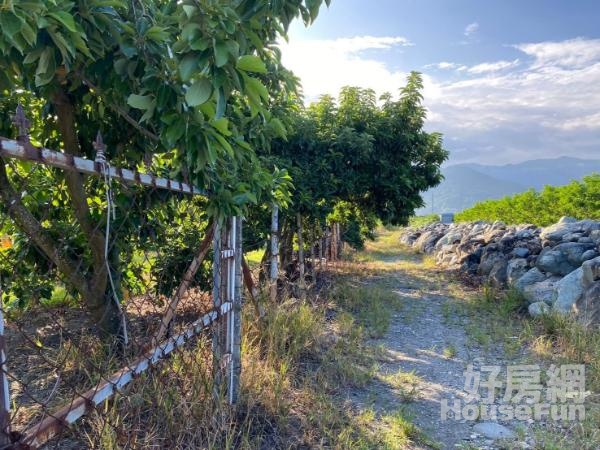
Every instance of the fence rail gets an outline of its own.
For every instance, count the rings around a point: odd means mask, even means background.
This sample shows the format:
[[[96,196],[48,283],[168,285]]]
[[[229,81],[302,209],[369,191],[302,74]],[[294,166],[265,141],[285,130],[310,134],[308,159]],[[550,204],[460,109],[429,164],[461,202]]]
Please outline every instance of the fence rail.
[[[66,170],[97,176],[108,176],[116,180],[151,187],[189,194],[208,195],[206,191],[194,187],[186,183],[128,169],[117,167],[109,167],[105,170],[99,162],[63,153],[45,148],[36,147],[29,142],[8,139],[0,136],[0,156],[39,163]]]
[[[144,355],[122,369],[109,376],[107,380],[101,384],[80,395],[78,399],[64,406],[47,418],[32,426],[23,432],[20,441],[22,448],[37,448],[46,443],[60,433],[62,429],[74,423],[84,415],[113,396],[134,380],[135,376],[144,372],[161,361],[171,353],[181,347],[190,339],[196,336],[211,325],[222,316],[226,316],[232,310],[232,303],[228,302],[223,304],[217,309],[210,312],[192,324],[186,331],[168,339],[149,351]]]

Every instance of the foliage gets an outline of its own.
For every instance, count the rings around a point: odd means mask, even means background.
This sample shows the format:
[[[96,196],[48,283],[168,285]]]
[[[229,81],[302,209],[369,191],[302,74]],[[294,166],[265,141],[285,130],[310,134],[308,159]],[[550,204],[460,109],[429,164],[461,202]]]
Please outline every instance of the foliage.
[[[510,224],[531,223],[540,226],[545,226],[555,223],[563,216],[569,216],[581,219],[600,219],[600,174],[594,174],[584,177],[582,181],[573,181],[568,185],[556,187],[552,186],[546,186],[539,192],[531,190],[512,196],[508,196],[498,200],[489,200],[481,202],[455,216],[456,221],[469,221],[482,220],[491,221],[500,220]]]
[[[264,2],[244,1],[158,1],[84,0],[73,2],[64,0],[34,1],[13,0],[0,10],[0,89],[12,92],[25,90],[46,101],[49,113],[54,113],[62,101],[74,106],[80,139],[89,144],[83,150],[89,153],[94,134],[101,128],[110,128],[109,146],[120,154],[128,154],[137,165],[144,154],[173,152],[173,169],[189,177],[196,186],[214,191],[212,213],[228,214],[248,203],[256,203],[260,193],[270,194],[270,174],[260,170],[252,152],[253,145],[266,146],[270,137],[285,134],[281,122],[269,110],[270,98],[278,93],[295,90],[297,80],[280,65],[276,41],[284,35],[291,21],[300,14],[307,24],[314,20],[322,0]],[[135,127],[119,125],[117,115],[125,118]]]
[[[68,154],[94,159],[93,140],[99,130],[103,130],[109,163],[185,180],[210,193],[205,210],[218,220],[234,214],[244,214],[248,205],[274,201],[284,204],[290,200],[291,181],[286,170],[262,166],[253,148],[268,148],[271,138],[286,136],[279,110],[271,106],[275,99],[296,96],[297,79],[281,65],[277,41],[285,36],[291,21],[300,16],[306,25],[315,20],[323,0],[286,0],[274,2],[211,0],[78,0],[12,0],[0,6],[0,133],[11,138],[16,134],[9,120],[19,98],[33,124],[32,143],[62,150]],[[13,170],[2,161],[2,218],[10,235],[23,234],[35,245],[37,254],[18,255],[27,260],[19,270],[52,278],[56,274],[69,282],[68,289],[84,301],[103,335],[120,334],[120,313],[113,302],[106,270],[109,262],[118,288],[122,283],[135,293],[143,271],[159,271],[152,275],[164,294],[173,287],[172,272],[190,256],[177,251],[183,241],[194,242],[190,236],[203,228],[204,223],[182,223],[172,202],[174,194],[147,193],[115,187],[115,203],[120,214],[112,226],[120,232],[107,237],[98,225],[105,220],[106,203],[102,184],[73,172]],[[162,247],[176,257],[169,268],[156,258],[140,261],[140,247],[153,245],[144,234],[156,225],[167,231],[174,224],[182,233],[168,234]],[[33,277],[12,294],[25,301],[41,294],[47,298],[53,290],[39,277]],[[13,200],[24,177],[32,195],[17,202]],[[12,273],[8,262],[22,247],[16,246],[4,260],[3,272]],[[147,223],[160,217],[152,227]],[[36,260],[50,262],[42,266]]]
[[[435,214],[429,214],[431,215],[419,216],[414,216],[409,219],[408,226],[417,228],[428,225],[440,221],[439,215]]]
[[[360,249],[366,238],[370,238],[379,220],[385,224],[406,224],[416,208],[423,205],[421,192],[441,182],[440,164],[448,157],[442,146],[441,134],[424,132],[423,127],[426,111],[422,104],[422,79],[420,73],[412,72],[396,101],[389,93],[383,96],[379,105],[373,90],[354,87],[343,87],[337,100],[327,94],[307,108],[297,104],[290,105],[291,123],[287,139],[276,139],[264,157],[273,164],[287,168],[295,182],[294,202],[282,219],[290,224],[287,229],[293,229],[297,212],[303,216],[308,237],[329,224],[335,222],[342,224],[343,240]]]

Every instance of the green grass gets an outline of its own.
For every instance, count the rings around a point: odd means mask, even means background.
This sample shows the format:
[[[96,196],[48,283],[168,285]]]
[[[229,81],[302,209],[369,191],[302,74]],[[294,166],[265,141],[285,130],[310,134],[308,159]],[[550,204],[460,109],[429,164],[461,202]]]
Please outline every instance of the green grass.
[[[259,249],[245,253],[244,255],[250,269],[254,269],[259,267],[265,252],[264,248],[260,249]]]
[[[414,216],[409,219],[409,226],[417,228],[425,226],[440,221],[439,215],[435,214],[429,214],[431,215],[418,216]]]

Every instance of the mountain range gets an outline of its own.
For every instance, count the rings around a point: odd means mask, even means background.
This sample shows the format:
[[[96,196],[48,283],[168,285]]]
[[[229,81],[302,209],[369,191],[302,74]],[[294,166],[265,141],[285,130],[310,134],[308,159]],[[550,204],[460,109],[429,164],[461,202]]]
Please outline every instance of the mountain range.
[[[538,190],[547,185],[560,186],[595,172],[600,173],[600,160],[591,160],[568,157],[561,157],[554,159],[541,159],[525,161],[520,163],[495,166],[471,163],[451,165],[443,168],[444,179],[440,185],[427,191],[422,196],[427,205],[417,211],[417,215],[446,212],[457,212],[470,207],[477,202],[488,199],[494,199],[525,191],[532,188]]]

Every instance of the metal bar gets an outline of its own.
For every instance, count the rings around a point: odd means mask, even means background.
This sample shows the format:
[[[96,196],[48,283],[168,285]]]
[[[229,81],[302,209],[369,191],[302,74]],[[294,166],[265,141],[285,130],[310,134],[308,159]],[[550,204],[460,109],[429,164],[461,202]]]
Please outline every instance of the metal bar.
[[[91,389],[69,404],[65,406],[37,424],[27,429],[23,434],[20,443],[25,448],[38,448],[60,433],[63,428],[70,425],[87,413],[114,395],[133,380],[135,376],[144,372],[205,329],[218,319],[221,315],[226,314],[232,309],[232,303],[227,302],[206,314],[192,324],[183,332],[166,340],[149,351],[126,367],[114,373],[106,381]]]
[[[236,228],[235,257],[234,295],[232,309],[234,317],[233,322],[233,328],[232,367],[232,373],[231,392],[230,396],[232,404],[236,404],[239,399],[241,371],[241,353],[242,307],[243,300],[242,296],[243,292],[242,269],[243,254],[242,241],[242,218],[237,216],[236,220],[237,224]]]
[[[223,225],[217,222],[213,239],[213,304],[216,309],[222,302],[224,274],[222,268],[223,259],[221,254],[221,250],[223,246]],[[222,390],[222,367],[224,350],[223,339],[223,320],[219,320],[213,328],[212,333],[213,372],[213,395],[216,400],[220,398]]]
[[[276,302],[277,292],[278,269],[279,247],[278,237],[279,227],[278,229],[279,222],[278,217],[279,209],[277,204],[273,204],[271,223],[271,252],[270,275],[270,298],[272,302]]]
[[[38,148],[27,142],[21,142],[0,137],[0,156],[41,163],[66,170],[75,171],[96,176],[104,176],[102,168],[92,160],[66,154],[45,148]],[[109,174],[111,178],[126,182],[144,185],[172,191],[207,196],[206,192],[182,182],[158,177],[152,174],[146,174],[131,170],[114,167],[110,167]]]
[[[6,343],[4,331],[4,323],[3,308],[0,307],[0,444],[2,447],[11,443],[10,436],[10,394],[6,363]],[[0,299],[1,297],[1,289],[0,291]]]
[[[234,404],[234,366],[233,362],[234,346],[234,324],[236,313],[235,308],[232,308],[228,315],[227,321],[228,323],[228,348],[231,358],[229,365],[229,383],[228,388],[229,400],[229,404]],[[228,277],[228,287],[229,295],[228,300],[233,303],[235,295],[235,284],[236,272],[235,261],[230,258],[228,260],[228,268],[229,272]],[[235,257],[235,253],[237,234],[237,218],[233,216],[230,221],[228,244],[233,249]]]

